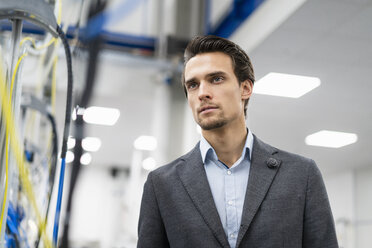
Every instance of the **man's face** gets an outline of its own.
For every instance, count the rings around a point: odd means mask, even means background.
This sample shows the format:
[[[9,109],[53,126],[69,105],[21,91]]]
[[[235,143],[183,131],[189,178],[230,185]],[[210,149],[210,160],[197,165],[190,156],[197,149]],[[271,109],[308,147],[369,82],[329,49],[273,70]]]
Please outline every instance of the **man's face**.
[[[235,75],[231,58],[227,55],[221,52],[212,52],[199,54],[191,58],[186,64],[184,73],[185,79],[185,85],[187,92],[189,105],[193,113],[194,118],[203,130],[209,130],[222,127],[235,122],[244,120],[244,101],[249,98],[252,92],[252,84],[248,81],[243,82],[239,85],[238,81]]]

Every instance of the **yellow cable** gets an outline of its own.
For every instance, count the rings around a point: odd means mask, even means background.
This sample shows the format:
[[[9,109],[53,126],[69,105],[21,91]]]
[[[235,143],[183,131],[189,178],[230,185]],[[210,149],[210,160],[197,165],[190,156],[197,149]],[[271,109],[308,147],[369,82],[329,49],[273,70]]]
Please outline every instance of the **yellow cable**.
[[[23,44],[23,43],[27,41],[33,42],[32,43],[34,47],[36,47],[35,40],[34,38],[30,37],[26,37],[22,39],[20,43],[21,48]]]
[[[5,162],[6,160],[5,169],[5,187],[3,201],[1,212],[0,221],[0,231],[1,231],[3,227],[2,228],[3,223],[3,219],[5,215],[5,207],[7,199],[8,185],[8,159],[9,161],[8,154],[8,135],[7,126],[5,126],[6,139],[5,148]],[[4,76],[1,73],[0,77]],[[3,80],[3,78],[0,79]]]
[[[0,230],[2,230],[3,217],[5,216],[5,204],[7,199],[8,179],[9,158],[8,154],[9,152],[8,148],[9,138],[7,128],[5,128],[6,139],[5,144],[5,168],[6,172],[5,179],[5,189],[4,194],[2,207],[1,211],[0,224]],[[27,56],[27,53],[26,53],[22,55],[17,62],[12,77],[10,94],[10,98],[9,102],[11,105],[12,98],[12,94],[15,80],[16,74],[18,70],[20,64],[24,57]]]
[[[15,79],[18,69],[19,66],[24,57],[28,55],[28,53],[24,53],[18,60],[15,67],[12,77],[11,85],[10,94],[11,94],[10,97],[10,102],[12,98],[12,95]]]
[[[35,39],[31,37],[26,37],[22,39],[20,43],[20,47],[21,46],[27,41],[30,41],[32,44],[34,48],[34,49],[39,50],[41,50],[45,48],[50,46],[51,45],[55,42],[57,41],[57,39],[53,37],[47,44],[42,45],[38,47],[36,46]]]
[[[11,111],[11,102],[8,96],[6,86],[3,75],[4,75],[2,65],[0,62],[0,94],[2,110],[2,114],[5,120],[5,128],[7,133],[9,132],[11,138],[10,141],[10,146],[12,149],[16,162],[18,166],[20,176],[23,187],[30,202],[35,212],[40,232],[42,233],[42,238],[46,247],[51,248],[53,247],[51,240],[48,237],[46,233],[46,223],[42,218],[38,208],[35,195],[33,190],[32,185],[29,179],[29,172],[28,168],[24,164],[23,153],[23,149],[19,141],[19,137],[16,129],[15,128],[15,124],[14,117]]]
[[[35,47],[35,49],[40,50],[44,49],[44,48],[48,47],[54,43],[57,39],[53,37],[48,43],[43,45],[39,47]]]
[[[58,9],[57,24],[59,25],[61,24],[62,12],[62,0],[58,0]]]

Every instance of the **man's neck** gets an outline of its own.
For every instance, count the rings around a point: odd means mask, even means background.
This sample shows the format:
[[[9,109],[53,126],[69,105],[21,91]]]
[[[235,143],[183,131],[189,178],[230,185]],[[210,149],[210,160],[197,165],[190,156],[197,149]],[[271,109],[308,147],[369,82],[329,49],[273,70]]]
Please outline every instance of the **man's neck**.
[[[209,130],[203,130],[202,132],[203,136],[209,143],[214,149],[217,155],[218,159],[229,167],[231,167],[241,156],[246,139],[248,133],[245,124],[245,120],[243,123],[239,123],[238,125],[233,127],[231,126],[225,126],[217,129]]]

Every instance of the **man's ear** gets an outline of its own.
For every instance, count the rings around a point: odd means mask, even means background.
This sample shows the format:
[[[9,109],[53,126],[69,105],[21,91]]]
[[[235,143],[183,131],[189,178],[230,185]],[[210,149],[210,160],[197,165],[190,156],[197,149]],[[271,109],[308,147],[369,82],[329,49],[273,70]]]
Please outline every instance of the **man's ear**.
[[[246,80],[246,81],[241,82],[240,86],[241,92],[241,96],[243,101],[244,100],[249,99],[252,94],[253,90],[253,84],[250,80]]]

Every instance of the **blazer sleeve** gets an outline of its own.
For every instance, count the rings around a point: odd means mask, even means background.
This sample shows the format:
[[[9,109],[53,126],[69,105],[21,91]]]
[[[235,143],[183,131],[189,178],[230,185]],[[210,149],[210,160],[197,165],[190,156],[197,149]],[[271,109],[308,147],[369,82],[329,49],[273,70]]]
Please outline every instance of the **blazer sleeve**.
[[[138,239],[137,248],[150,248],[155,247],[164,248],[169,247],[168,239],[167,238],[165,229],[160,213],[154,189],[152,178],[152,173],[150,173],[145,184],[142,198],[138,228]]]
[[[308,178],[306,194],[306,199],[304,217],[303,240],[303,248],[337,248],[338,246],[333,217],[330,206],[325,186],[320,172],[314,161],[310,161],[312,162],[308,169]]]

